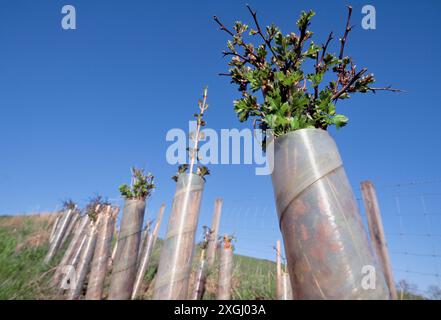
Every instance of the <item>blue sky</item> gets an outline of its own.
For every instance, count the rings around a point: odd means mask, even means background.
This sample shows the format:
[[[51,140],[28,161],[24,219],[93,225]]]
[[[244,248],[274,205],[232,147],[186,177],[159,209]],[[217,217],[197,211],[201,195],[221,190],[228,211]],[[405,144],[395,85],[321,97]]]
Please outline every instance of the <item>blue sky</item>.
[[[15,213],[54,209],[63,198],[73,198],[82,204],[96,192],[118,200],[118,185],[129,181],[130,165],[142,166],[155,174],[158,187],[147,205],[151,218],[162,202],[170,207],[175,184],[170,178],[176,169],[165,161],[167,131],[172,128],[186,128],[205,84],[209,86],[208,126],[215,129],[251,127],[238,122],[232,108],[232,101],[239,96],[236,88],[217,74],[226,70],[226,61],[221,54],[227,39],[211,18],[215,14],[230,26],[236,19],[251,23],[244,1],[188,1],[184,2],[112,1],[8,1],[0,0],[0,213]],[[338,144],[348,175],[357,195],[359,182],[368,178],[378,186],[410,181],[436,180],[441,178],[439,78],[441,73],[439,32],[441,23],[438,16],[441,5],[440,1],[420,1],[416,3],[397,1],[351,1],[354,8],[353,22],[356,26],[349,39],[346,52],[352,55],[359,66],[366,66],[375,74],[379,85],[392,85],[408,91],[404,94],[383,93],[355,97],[338,105],[339,111],[350,118],[349,126],[339,131],[330,130]],[[224,218],[221,225],[222,231],[237,233],[237,249],[239,253],[272,258],[271,244],[279,237],[270,177],[255,176],[253,165],[212,165],[202,204],[200,224],[209,224],[215,197],[224,197]],[[262,24],[277,23],[285,32],[294,31],[296,18],[301,10],[312,9],[317,13],[311,27],[319,44],[323,42],[330,30],[340,36],[345,22],[347,1],[249,1],[257,11]],[[61,30],[61,6],[73,4],[77,11],[77,30]],[[377,30],[361,29],[361,8],[366,4],[375,5],[377,12]],[[429,239],[414,249],[421,253],[429,244]],[[393,262],[401,267],[406,262],[399,256]],[[434,225],[432,233],[441,233],[441,224]],[[434,184],[428,192],[440,191],[440,184]],[[385,225],[395,226],[394,220],[385,219]],[[439,246],[439,239],[432,238],[430,244]],[[423,287],[429,283],[424,280],[415,280]],[[428,269],[429,263],[414,268]],[[437,208],[440,213],[441,201],[437,201]]]

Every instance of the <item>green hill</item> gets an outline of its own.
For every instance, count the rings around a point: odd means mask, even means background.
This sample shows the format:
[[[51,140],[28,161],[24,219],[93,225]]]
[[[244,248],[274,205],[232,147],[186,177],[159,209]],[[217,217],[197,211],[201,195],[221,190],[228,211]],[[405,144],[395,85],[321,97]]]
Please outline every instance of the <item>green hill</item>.
[[[52,292],[48,284],[55,267],[62,256],[61,251],[50,266],[44,266],[43,260],[48,248],[48,240],[51,229],[49,223],[52,219],[50,213],[26,216],[0,216],[0,299],[52,299],[57,298]],[[235,255],[235,266],[233,282],[233,299],[273,299],[275,288],[275,262],[237,255]],[[146,288],[144,298],[150,298],[152,288],[148,288],[149,282],[153,280],[157,265],[162,242],[159,238],[153,255],[151,266],[147,273],[145,281]],[[207,282],[207,291],[204,299],[214,299],[216,290],[217,270],[213,269],[210,273]]]

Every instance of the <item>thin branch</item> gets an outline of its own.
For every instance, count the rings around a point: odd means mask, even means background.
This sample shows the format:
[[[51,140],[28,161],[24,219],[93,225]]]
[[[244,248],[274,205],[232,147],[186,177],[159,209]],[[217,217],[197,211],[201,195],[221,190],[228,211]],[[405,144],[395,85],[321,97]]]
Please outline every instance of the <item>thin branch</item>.
[[[326,54],[326,52],[330,42],[333,40],[333,33],[332,31],[329,35],[327,40],[324,46],[323,45],[321,60],[320,58],[320,63],[319,63],[320,65],[323,61]]]
[[[353,26],[350,26],[350,21],[352,13],[352,6],[348,6],[348,16],[344,34],[342,38],[340,39],[341,43],[340,53],[339,55],[339,59],[343,59],[345,46],[349,32],[352,30]]]
[[[252,16],[257,29],[258,34],[259,34],[272,53],[274,57],[278,57],[277,56],[272,47],[271,42],[270,40],[265,37],[262,31],[258,22],[257,15],[257,11],[253,11],[249,5],[247,4],[246,6]]]
[[[391,86],[389,86],[385,87],[375,88],[369,87],[368,90],[374,92],[372,93],[376,93],[376,91],[387,91],[399,93],[405,93],[406,91],[404,90],[392,88]]]
[[[367,68],[364,68],[356,74],[354,76],[351,80],[336,93],[332,96],[331,100],[337,100],[340,96],[346,92],[348,88],[354,84],[358,79],[360,79],[363,74],[367,72]]]
[[[193,169],[198,157],[198,148],[200,136],[201,126],[201,120],[204,114],[204,113],[208,107],[207,101],[208,87],[204,88],[203,99],[200,103],[199,106],[200,111],[197,123],[196,131],[196,135],[194,140],[194,144],[192,153],[190,155],[190,160],[189,173],[193,175]]]
[[[225,56],[229,55],[233,55],[238,57],[242,59],[243,60],[248,63],[253,64],[251,60],[245,57],[237,52],[225,51],[223,51],[223,55]]]
[[[232,32],[221,23],[217,16],[215,16],[213,17],[215,21],[220,27],[220,29],[226,32],[232,36],[233,37],[234,37],[234,33]]]

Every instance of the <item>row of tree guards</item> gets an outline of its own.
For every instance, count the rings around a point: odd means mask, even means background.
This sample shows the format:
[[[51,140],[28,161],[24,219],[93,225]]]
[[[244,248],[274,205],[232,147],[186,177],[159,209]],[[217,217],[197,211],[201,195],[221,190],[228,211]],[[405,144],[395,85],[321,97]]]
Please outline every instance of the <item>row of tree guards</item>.
[[[97,205],[94,210],[96,218],[92,218],[87,214],[80,216],[80,212],[75,208],[58,214],[53,224],[53,234],[50,238],[50,248],[57,247],[56,240],[67,236],[70,241],[56,269],[52,279],[52,283],[57,294],[71,300],[75,300],[83,298],[89,300],[99,300],[104,298],[121,300],[132,299],[139,299],[144,293],[143,281],[155,246],[165,206],[161,204],[153,230],[149,230],[150,222],[143,231],[141,227],[146,204],[142,201],[126,200],[120,225],[119,235],[112,250],[112,241],[116,233],[116,224],[119,207]],[[204,241],[200,244],[201,252],[192,292],[187,296],[190,283],[186,282],[187,289],[185,295],[181,292],[172,292],[168,299],[202,299],[205,291],[206,280],[209,270],[208,266],[214,266],[216,253],[220,251],[219,278],[219,291],[217,295],[220,299],[230,299],[233,268],[233,255],[232,238],[226,235],[218,242],[216,241],[221,212],[222,200],[216,199],[213,217],[213,228],[204,227]],[[155,279],[155,294],[163,293],[161,285],[157,285],[160,273],[158,272]],[[58,250],[50,249],[45,260],[50,263],[52,257],[56,254]],[[173,281],[177,277],[170,277],[168,286],[176,286]],[[107,294],[105,293],[106,279],[110,281]],[[66,222],[70,219],[71,228],[65,227]],[[72,219],[72,215],[78,215],[79,219]],[[161,253],[161,259],[169,257]],[[188,280],[192,269],[188,268]],[[213,257],[212,262],[208,261],[207,257]],[[166,250],[165,242],[161,251]],[[161,296],[157,299],[166,299]],[[215,242],[214,246],[208,245]],[[116,252],[113,257],[111,252]],[[142,247],[138,245],[144,243]]]
[[[88,205],[85,215],[81,216],[76,206],[70,204],[63,213],[57,217],[50,238],[50,247],[44,262],[49,263],[63,246],[63,241],[70,237],[70,242],[56,269],[52,281],[57,293],[65,295],[67,299],[74,300],[82,298],[92,300],[101,299],[118,300],[137,299],[143,296],[143,282],[151,260],[164,210],[164,204],[160,208],[154,228],[150,231],[151,223],[147,222],[143,230],[146,201],[155,187],[153,175],[133,167],[131,185],[121,185],[120,191],[125,200],[119,229],[116,233],[116,224],[119,208],[111,206],[100,198]],[[202,299],[205,289],[205,281],[210,269],[215,263],[217,247],[217,239],[221,213],[222,199],[216,199],[212,227],[204,227],[204,240],[200,246],[201,251],[198,274],[193,285],[193,291],[189,294],[193,257],[195,249],[195,236],[199,218],[200,206],[205,183],[205,177],[210,171],[204,166],[197,165],[198,157],[198,145],[201,138],[201,129],[205,124],[203,117],[207,107],[207,89],[205,89],[203,99],[199,101],[199,114],[195,114],[197,121],[197,128],[193,136],[194,146],[189,149],[190,165],[183,165],[178,168],[178,174],[172,178],[176,181],[176,187],[165,237],[163,241],[157,272],[154,279],[153,299]],[[231,283],[233,268],[233,256],[232,237],[224,236],[220,242],[222,247],[219,269],[219,297],[228,300],[231,296]],[[112,250],[112,243],[117,232],[118,235]]]
[[[277,210],[287,262],[282,264],[280,241],[276,246],[276,298],[281,300],[300,299],[380,299],[397,298],[378,203],[373,185],[369,182],[362,183],[363,198],[365,203],[372,247],[364,229],[359,210],[334,141],[324,129],[302,129],[287,133],[266,143],[274,146],[274,168],[272,178]],[[83,216],[74,204],[69,203],[63,213],[56,218],[50,237],[50,246],[44,261],[49,264],[66,242],[70,240],[52,279],[58,293],[65,294],[68,299],[137,299],[143,296],[143,281],[151,260],[164,210],[162,205],[152,231],[150,222],[143,230],[146,201],[155,187],[152,174],[133,168],[131,185],[121,185],[120,190],[125,200],[119,230],[115,230],[119,208],[102,201],[90,204]],[[207,107],[207,88],[199,103],[199,113],[195,115],[197,122],[196,131],[190,135],[194,143],[189,150],[190,165],[181,165],[173,179],[177,182],[154,282],[153,299],[164,300],[189,299],[203,299],[208,274],[212,271],[218,254],[218,282],[217,299],[231,299],[233,271],[233,238],[225,235],[218,239],[222,200],[216,200],[211,228],[204,227],[204,238],[199,246],[200,252],[193,283],[190,285],[195,249],[195,238],[206,175],[210,173],[206,167],[198,165],[199,141],[202,137],[201,128],[206,125],[203,117]],[[375,274],[366,274],[366,266],[368,271]]]

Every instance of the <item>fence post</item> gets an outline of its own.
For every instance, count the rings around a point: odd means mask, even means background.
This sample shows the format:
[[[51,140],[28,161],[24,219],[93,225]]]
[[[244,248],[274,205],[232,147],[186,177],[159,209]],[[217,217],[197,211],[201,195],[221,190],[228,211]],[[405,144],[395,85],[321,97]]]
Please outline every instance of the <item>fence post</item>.
[[[207,256],[208,266],[211,267],[213,266],[215,260],[216,250],[216,241],[218,234],[219,227],[221,214],[222,209],[223,199],[219,198],[215,200],[215,206],[213,214],[211,230],[212,232],[208,246],[207,251]]]
[[[276,245],[276,298],[277,300],[281,300],[282,294],[282,287],[283,289],[282,282],[282,275],[281,256],[281,249],[280,240],[277,240]]]
[[[366,213],[368,222],[370,237],[372,243],[375,249],[378,258],[383,270],[390,292],[391,298],[393,299],[397,299],[397,294],[393,277],[388,249],[383,227],[380,210],[374,185],[369,181],[365,181],[361,183],[361,187]]]
[[[138,298],[141,292],[142,286],[142,282],[147,271],[154,248],[157,238],[165,207],[166,205],[162,204],[157,215],[157,218],[155,226],[151,234],[147,234],[147,238],[145,242],[145,248],[141,248],[142,255],[139,260],[139,264],[131,298],[133,300]]]

